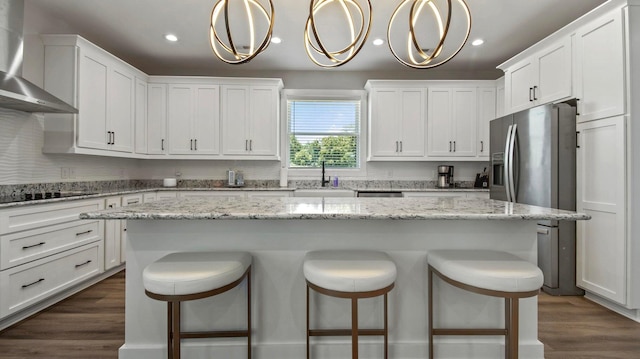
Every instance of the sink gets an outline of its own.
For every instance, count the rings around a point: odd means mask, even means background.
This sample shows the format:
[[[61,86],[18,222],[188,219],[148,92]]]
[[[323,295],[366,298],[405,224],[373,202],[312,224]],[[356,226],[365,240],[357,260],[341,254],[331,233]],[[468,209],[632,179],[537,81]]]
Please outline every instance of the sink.
[[[321,188],[316,188],[312,189],[297,189],[293,192],[295,197],[355,197],[355,191],[346,189]]]

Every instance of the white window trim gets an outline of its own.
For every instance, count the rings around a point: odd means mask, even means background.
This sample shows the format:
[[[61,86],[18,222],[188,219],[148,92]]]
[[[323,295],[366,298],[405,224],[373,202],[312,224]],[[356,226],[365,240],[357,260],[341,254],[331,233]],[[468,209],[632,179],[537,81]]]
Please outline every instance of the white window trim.
[[[359,157],[360,168],[356,169],[352,169],[332,168],[326,169],[326,175],[330,176],[361,177],[366,177],[366,139],[368,118],[367,111],[367,92],[363,90],[329,90],[297,89],[285,89],[281,98],[281,143],[282,163],[288,166],[289,162],[289,142],[288,129],[287,104],[289,100],[359,100],[361,105],[360,112]],[[287,171],[289,178],[300,179],[320,179],[321,173],[321,169],[317,168],[308,168],[302,169],[289,167]]]

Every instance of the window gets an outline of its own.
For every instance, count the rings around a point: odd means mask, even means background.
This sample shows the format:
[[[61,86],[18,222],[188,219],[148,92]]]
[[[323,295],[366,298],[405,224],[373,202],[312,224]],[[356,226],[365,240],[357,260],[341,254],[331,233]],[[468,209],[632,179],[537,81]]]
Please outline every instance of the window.
[[[361,133],[361,116],[362,100],[359,95],[356,99],[352,96],[343,98],[317,98],[307,97],[303,98],[287,97],[287,115],[289,146],[289,169],[317,168],[321,167],[324,160],[326,168],[343,169],[360,169]]]

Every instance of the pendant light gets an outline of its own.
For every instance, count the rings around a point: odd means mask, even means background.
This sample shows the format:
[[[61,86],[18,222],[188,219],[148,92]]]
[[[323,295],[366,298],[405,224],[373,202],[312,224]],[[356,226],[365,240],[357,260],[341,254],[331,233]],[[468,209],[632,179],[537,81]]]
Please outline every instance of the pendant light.
[[[272,0],[266,0],[269,6],[264,6],[260,0],[219,0],[212,9],[209,35],[210,45],[215,55],[222,61],[229,64],[242,64],[250,61],[267,48],[271,40],[275,14]],[[234,37],[232,32],[236,30],[238,25],[246,25],[243,30],[244,38]],[[261,37],[256,37],[256,32],[263,29],[265,34]],[[217,28],[222,27],[221,21],[223,22],[225,31],[221,34]],[[233,24],[229,23],[234,14],[233,20],[242,20]],[[241,17],[243,11],[245,16]],[[246,41],[241,43],[238,41]]]
[[[467,41],[471,30],[471,17],[469,8],[464,0],[445,0],[441,1],[431,0],[403,0],[393,13],[390,19],[387,32],[388,45],[394,57],[402,64],[411,68],[422,69],[433,68],[442,65],[450,60],[459,53]],[[405,39],[401,43],[407,52],[401,54],[393,44],[400,37],[391,35],[398,35],[396,28],[402,18],[400,14],[405,15],[404,19],[408,19],[405,29],[409,28]],[[453,16],[457,16],[465,22],[465,29],[461,39],[450,39],[451,21]],[[424,29],[431,24],[431,37],[430,47],[421,45],[419,38],[423,38],[428,36],[427,32],[416,33],[416,27]],[[430,13],[433,23],[429,24],[425,19]],[[456,9],[461,10],[461,14],[455,13],[452,4],[457,4]],[[450,43],[457,40],[457,47]]]

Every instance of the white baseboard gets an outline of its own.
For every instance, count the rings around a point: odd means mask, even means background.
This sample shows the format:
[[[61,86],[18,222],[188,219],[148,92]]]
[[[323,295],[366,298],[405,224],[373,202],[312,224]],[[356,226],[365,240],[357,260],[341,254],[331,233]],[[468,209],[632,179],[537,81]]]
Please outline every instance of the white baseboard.
[[[504,353],[504,343],[484,339],[470,342],[467,337],[465,340],[446,340],[438,341],[435,348],[437,358],[442,359],[493,359],[503,357]],[[196,358],[235,358],[246,357],[246,344],[237,342],[217,342],[213,345],[185,341],[181,344],[183,357]],[[302,343],[281,343],[277,344],[257,344],[253,346],[252,356],[263,359],[297,359],[306,357],[306,345]],[[426,342],[415,342],[411,343],[389,343],[389,357],[397,359],[423,359],[428,357],[428,348]],[[311,356],[319,358],[346,359],[351,359],[351,347],[349,343],[324,341],[324,343],[317,343],[312,345],[313,350]],[[129,346],[125,344],[119,349],[119,359],[156,359],[166,355],[166,346],[148,345]],[[520,343],[520,359],[544,359],[544,346],[540,341],[533,343]],[[383,358],[381,342],[368,342],[359,344],[359,352],[361,358]]]

